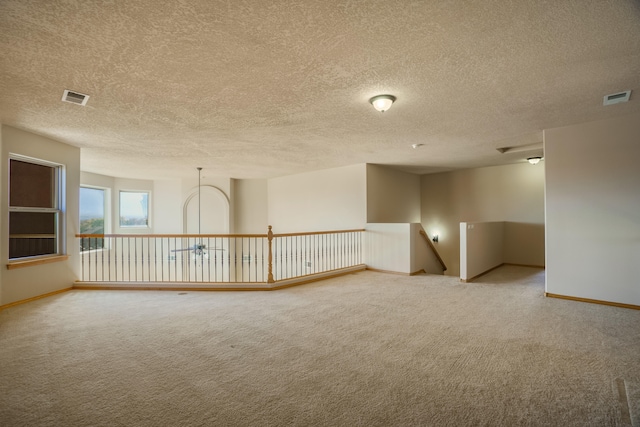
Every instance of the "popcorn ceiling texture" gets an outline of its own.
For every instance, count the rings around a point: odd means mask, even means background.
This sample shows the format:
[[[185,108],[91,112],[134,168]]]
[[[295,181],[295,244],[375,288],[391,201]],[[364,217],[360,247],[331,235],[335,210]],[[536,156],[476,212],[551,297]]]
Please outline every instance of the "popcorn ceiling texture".
[[[632,0],[480,1],[322,1],[198,0],[182,1],[134,0],[123,2],[79,0],[2,0],[0,8],[0,122],[82,147],[82,170],[116,176],[147,178],[192,176],[195,165],[216,171],[214,175],[238,178],[264,178],[360,163],[388,164],[416,173],[508,163],[525,158],[526,154],[499,154],[495,148],[541,142],[544,129],[640,112],[635,92],[629,103],[603,108],[603,95],[630,89],[640,91],[640,2]],[[370,96],[391,92],[399,99],[387,113],[379,114],[367,103]],[[92,96],[85,108],[59,101],[65,88]],[[411,148],[413,143],[425,144],[418,151]]]

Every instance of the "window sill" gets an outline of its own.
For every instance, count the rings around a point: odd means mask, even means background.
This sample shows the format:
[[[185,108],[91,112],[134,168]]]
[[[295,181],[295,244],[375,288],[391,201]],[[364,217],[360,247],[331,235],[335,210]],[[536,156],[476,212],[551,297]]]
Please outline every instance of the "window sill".
[[[104,252],[108,252],[109,250],[109,248],[105,247],[103,248],[94,249],[86,250],[82,250],[80,251],[80,255],[90,255],[99,253]]]
[[[55,255],[55,256],[33,259],[24,260],[10,261],[7,265],[7,269],[11,270],[14,269],[23,268],[38,265],[51,263],[65,261],[69,258],[69,255]]]

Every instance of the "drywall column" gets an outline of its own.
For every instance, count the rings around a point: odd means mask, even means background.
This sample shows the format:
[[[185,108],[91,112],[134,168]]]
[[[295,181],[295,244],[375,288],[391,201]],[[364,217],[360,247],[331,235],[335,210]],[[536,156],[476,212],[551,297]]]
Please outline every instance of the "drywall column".
[[[547,130],[544,133],[546,167],[546,292],[554,294],[635,305],[640,305],[640,114]]]

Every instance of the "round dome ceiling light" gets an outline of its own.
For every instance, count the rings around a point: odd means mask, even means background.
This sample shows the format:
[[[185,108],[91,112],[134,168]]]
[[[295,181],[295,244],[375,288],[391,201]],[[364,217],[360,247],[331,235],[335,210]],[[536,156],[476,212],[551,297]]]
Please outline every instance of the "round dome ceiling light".
[[[372,97],[369,101],[378,112],[384,112],[388,110],[396,100],[396,97],[392,95],[377,95],[379,96]]]
[[[530,164],[535,165],[539,163],[542,158],[543,157],[529,157],[527,159]]]

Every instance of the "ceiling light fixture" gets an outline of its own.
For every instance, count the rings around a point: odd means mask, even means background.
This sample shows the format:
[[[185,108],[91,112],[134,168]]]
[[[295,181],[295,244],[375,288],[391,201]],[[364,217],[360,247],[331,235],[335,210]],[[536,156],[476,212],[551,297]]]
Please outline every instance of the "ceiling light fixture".
[[[529,157],[527,159],[530,164],[535,165],[539,163],[542,158],[543,157]]]
[[[372,97],[369,101],[378,112],[384,112],[388,110],[396,100],[396,97],[392,95],[377,95],[379,96]]]

